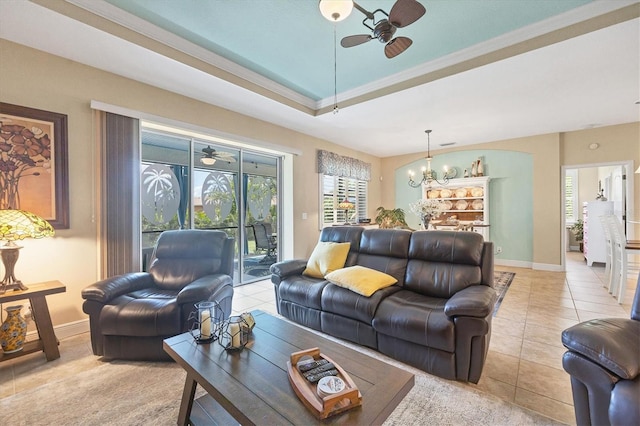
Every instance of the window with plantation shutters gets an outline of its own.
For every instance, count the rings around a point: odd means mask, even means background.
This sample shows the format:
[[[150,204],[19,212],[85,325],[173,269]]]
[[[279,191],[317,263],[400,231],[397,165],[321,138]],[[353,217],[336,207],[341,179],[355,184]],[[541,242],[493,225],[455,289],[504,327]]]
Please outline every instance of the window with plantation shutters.
[[[336,224],[355,223],[360,218],[365,218],[367,213],[367,181],[344,177],[327,175],[320,174],[321,206],[320,227],[331,226]],[[340,208],[340,204],[346,200],[353,204],[353,209],[348,209]]]

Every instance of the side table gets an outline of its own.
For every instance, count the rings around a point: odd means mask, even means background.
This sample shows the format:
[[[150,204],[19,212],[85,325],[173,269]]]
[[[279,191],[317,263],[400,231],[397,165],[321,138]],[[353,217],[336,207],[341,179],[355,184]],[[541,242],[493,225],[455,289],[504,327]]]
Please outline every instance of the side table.
[[[0,352],[0,362],[15,358],[35,352],[44,351],[47,361],[51,361],[60,357],[58,346],[58,341],[55,335],[46,299],[46,295],[66,292],[66,287],[60,281],[48,281],[40,283],[30,284],[28,290],[18,291],[9,291],[0,296],[0,303],[4,304],[16,300],[29,299],[33,317],[36,324],[39,339],[37,340],[26,342],[22,350],[14,353],[8,354]]]

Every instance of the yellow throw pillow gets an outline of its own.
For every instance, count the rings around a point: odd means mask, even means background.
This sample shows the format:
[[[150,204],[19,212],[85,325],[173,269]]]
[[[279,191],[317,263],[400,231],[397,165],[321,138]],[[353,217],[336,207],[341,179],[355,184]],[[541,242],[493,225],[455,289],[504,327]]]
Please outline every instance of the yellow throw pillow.
[[[323,242],[319,242],[314,249],[307,263],[306,269],[302,272],[305,275],[316,278],[323,278],[327,274],[344,267],[350,247],[350,243]]]
[[[326,275],[325,278],[334,284],[368,297],[378,290],[395,284],[398,281],[393,277],[385,273],[372,269],[357,265],[355,266],[339,269]]]

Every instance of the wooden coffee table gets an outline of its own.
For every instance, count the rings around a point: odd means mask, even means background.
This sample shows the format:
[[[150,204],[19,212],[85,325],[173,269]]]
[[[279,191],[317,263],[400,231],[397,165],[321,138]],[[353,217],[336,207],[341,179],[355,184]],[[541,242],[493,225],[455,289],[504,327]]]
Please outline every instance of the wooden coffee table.
[[[298,398],[290,385],[287,373],[287,362],[293,352],[316,347],[340,365],[354,380],[362,395],[362,406],[323,420],[322,424],[356,424],[360,425],[379,424],[386,419],[414,385],[413,374],[324,338],[301,327],[260,311],[253,311],[256,322],[249,344],[240,352],[227,352],[217,343],[198,345],[188,332],[165,340],[164,349],[187,373],[177,424],[210,424],[281,425],[288,424],[303,425],[320,423]],[[198,383],[209,394],[193,401]]]

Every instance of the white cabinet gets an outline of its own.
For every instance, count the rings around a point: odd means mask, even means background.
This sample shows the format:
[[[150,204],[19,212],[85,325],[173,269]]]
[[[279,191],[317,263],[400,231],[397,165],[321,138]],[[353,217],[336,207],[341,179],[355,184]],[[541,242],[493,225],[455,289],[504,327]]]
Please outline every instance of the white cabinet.
[[[613,214],[613,202],[609,201],[592,201],[583,204],[583,253],[588,266],[592,266],[593,262],[606,263],[606,248],[605,235],[600,218],[600,216]]]
[[[440,185],[434,182],[429,186],[423,185],[423,198],[439,199],[446,204],[447,211],[438,218],[431,221],[431,227],[438,229],[467,229],[482,234],[485,240],[489,240],[489,176],[481,177],[454,179],[450,180],[447,185]]]

